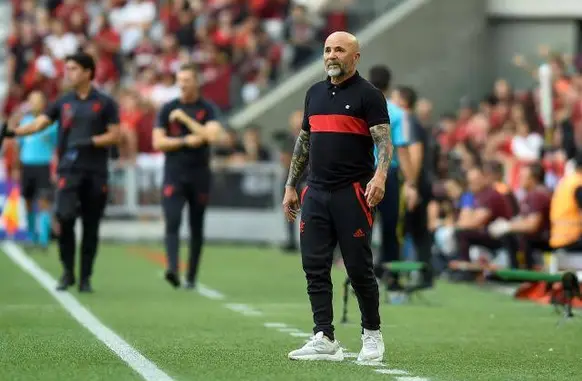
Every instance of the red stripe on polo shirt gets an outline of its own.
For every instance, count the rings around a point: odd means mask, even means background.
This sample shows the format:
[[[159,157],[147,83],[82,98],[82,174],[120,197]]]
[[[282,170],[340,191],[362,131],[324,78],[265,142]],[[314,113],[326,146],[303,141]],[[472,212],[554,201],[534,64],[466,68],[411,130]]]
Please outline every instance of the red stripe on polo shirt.
[[[310,129],[311,133],[322,132],[343,133],[363,135],[366,136],[370,136],[370,132],[366,122],[359,118],[345,115],[333,114],[327,115],[313,115],[309,117]]]

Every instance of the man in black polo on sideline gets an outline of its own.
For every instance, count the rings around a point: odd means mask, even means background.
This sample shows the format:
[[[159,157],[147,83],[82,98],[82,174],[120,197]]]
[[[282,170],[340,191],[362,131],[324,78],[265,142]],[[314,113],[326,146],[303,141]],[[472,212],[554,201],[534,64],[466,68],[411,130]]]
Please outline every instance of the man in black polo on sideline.
[[[175,99],[163,105],[159,115],[158,124],[152,135],[154,149],[165,152],[164,179],[162,204],[165,221],[165,243],[168,267],[164,278],[175,288],[180,287],[179,272],[179,233],[184,205],[187,201],[189,207],[190,249],[189,262],[185,286],[188,290],[195,288],[197,274],[203,243],[204,217],[209,195],[211,179],[210,162],[210,145],[217,142],[223,130],[214,106],[200,96],[195,65],[187,64],[182,66],[177,74],[177,82],[181,92],[180,98]]]
[[[59,249],[64,272],[57,287],[58,290],[65,290],[76,283],[74,271],[76,245],[74,227],[77,216],[81,215],[83,230],[82,236],[79,292],[92,292],[90,280],[98,247],[99,226],[107,201],[108,165],[109,148],[120,141],[118,105],[113,99],[95,89],[91,82],[95,74],[95,63],[92,57],[84,53],[77,53],[66,58],[65,71],[71,90],[60,98],[30,124],[19,128],[10,127],[14,134],[20,136],[36,133],[46,128],[57,120],[60,126],[58,146],[58,177],[56,199],[56,216],[60,224]]]
[[[373,257],[371,249],[372,228],[375,208],[384,196],[386,179],[393,152],[386,101],[381,91],[360,76],[356,69],[360,56],[358,40],[347,32],[335,32],[328,37],[325,43],[323,58],[328,78],[315,84],[307,91],[302,129],[296,141],[283,202],[284,211],[290,220],[294,220],[301,204],[300,238],[303,265],[315,324],[313,337],[305,346],[289,353],[289,358],[296,360],[321,360],[342,361],[344,357],[341,347],[334,337],[331,270],[334,247],[339,243],[347,272],[357,297],[362,317],[362,347],[357,361],[383,361],[384,345],[380,330],[379,291],[373,268]],[[309,160],[309,169],[306,187],[299,200],[296,189],[297,183]],[[378,149],[378,163],[375,169],[374,146]]]

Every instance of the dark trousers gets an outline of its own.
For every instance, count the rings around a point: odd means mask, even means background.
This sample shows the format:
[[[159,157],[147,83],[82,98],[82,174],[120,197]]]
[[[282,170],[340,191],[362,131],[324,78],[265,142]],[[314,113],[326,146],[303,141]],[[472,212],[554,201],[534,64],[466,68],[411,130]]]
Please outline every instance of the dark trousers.
[[[190,234],[188,271],[186,277],[189,282],[195,281],[198,270],[204,238],[204,217],[209,195],[211,175],[209,170],[199,170],[193,172],[188,180],[180,179],[175,180],[168,175],[164,180],[162,200],[162,205],[165,222],[165,243],[168,268],[168,272],[179,273],[179,235],[184,205],[188,204]]]
[[[519,244],[517,236],[512,234],[508,234],[496,239],[492,237],[485,230],[458,230],[456,234],[460,259],[470,261],[469,250],[470,247],[476,245],[484,247],[490,250],[497,250],[503,248],[508,252],[510,262],[510,266],[513,270],[519,268],[519,264],[517,258],[516,252],[517,253]]]
[[[97,254],[99,239],[99,228],[107,200],[108,191],[107,186],[107,176],[103,174],[75,172],[59,174],[56,196],[56,216],[60,225],[59,246],[61,262],[66,273],[74,275],[76,238],[74,230],[76,219],[80,215],[82,223],[82,233],[81,252],[80,275],[82,280],[88,280],[93,273],[93,266]]]
[[[307,281],[307,288],[311,304],[315,326],[314,333],[321,331],[330,338],[334,337],[331,271],[334,247],[339,243],[346,269],[357,297],[362,317],[362,327],[371,330],[378,330],[380,326],[378,285],[373,270],[373,255],[371,249],[371,242],[374,213],[367,205],[362,184],[356,182],[352,185],[332,192],[319,190],[308,187],[302,195],[302,207],[300,227],[300,239],[303,267]]]
[[[525,260],[525,264],[526,268],[530,270],[534,268],[535,263],[534,258],[534,251],[551,251],[551,247],[549,245],[549,239],[544,239],[536,237],[522,235],[519,236],[522,246],[524,253]]]
[[[425,264],[428,268],[423,273],[423,282],[426,284],[432,284],[432,268],[431,264],[432,260],[432,235],[428,228],[428,213],[427,211],[430,200],[430,193],[426,192],[421,192],[419,201],[415,207],[411,210],[407,211],[405,220],[406,222],[406,232],[411,236],[415,249],[417,257],[416,260]]]
[[[380,214],[381,226],[381,256],[380,263],[386,263],[400,260],[400,251],[401,247],[399,238],[397,234],[397,228],[399,219],[400,199],[400,182],[398,172],[398,168],[391,168],[387,177],[384,197],[378,205],[378,210]],[[392,273],[391,276],[396,282],[398,279],[398,273]]]

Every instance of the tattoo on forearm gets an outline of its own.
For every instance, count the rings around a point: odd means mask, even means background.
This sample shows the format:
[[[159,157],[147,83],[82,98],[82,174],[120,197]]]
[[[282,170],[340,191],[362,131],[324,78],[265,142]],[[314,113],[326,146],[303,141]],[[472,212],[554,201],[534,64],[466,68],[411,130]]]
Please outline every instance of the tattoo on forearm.
[[[308,163],[309,156],[310,142],[310,133],[302,129],[295,143],[293,154],[290,167],[289,173],[286,185],[289,186],[295,187],[300,178]]]
[[[393,145],[391,139],[391,132],[389,124],[380,124],[370,128],[370,132],[375,144],[377,148],[378,155],[377,170],[387,173],[390,167],[392,159],[393,153]]]

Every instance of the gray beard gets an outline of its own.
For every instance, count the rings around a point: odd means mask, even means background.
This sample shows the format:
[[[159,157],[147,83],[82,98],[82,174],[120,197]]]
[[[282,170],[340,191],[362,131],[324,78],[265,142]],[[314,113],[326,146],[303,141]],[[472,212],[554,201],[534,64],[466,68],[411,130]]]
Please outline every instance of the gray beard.
[[[331,68],[326,70],[327,74],[331,77],[338,77],[342,75],[343,74],[343,70],[341,68],[337,68],[337,67],[335,68]]]

